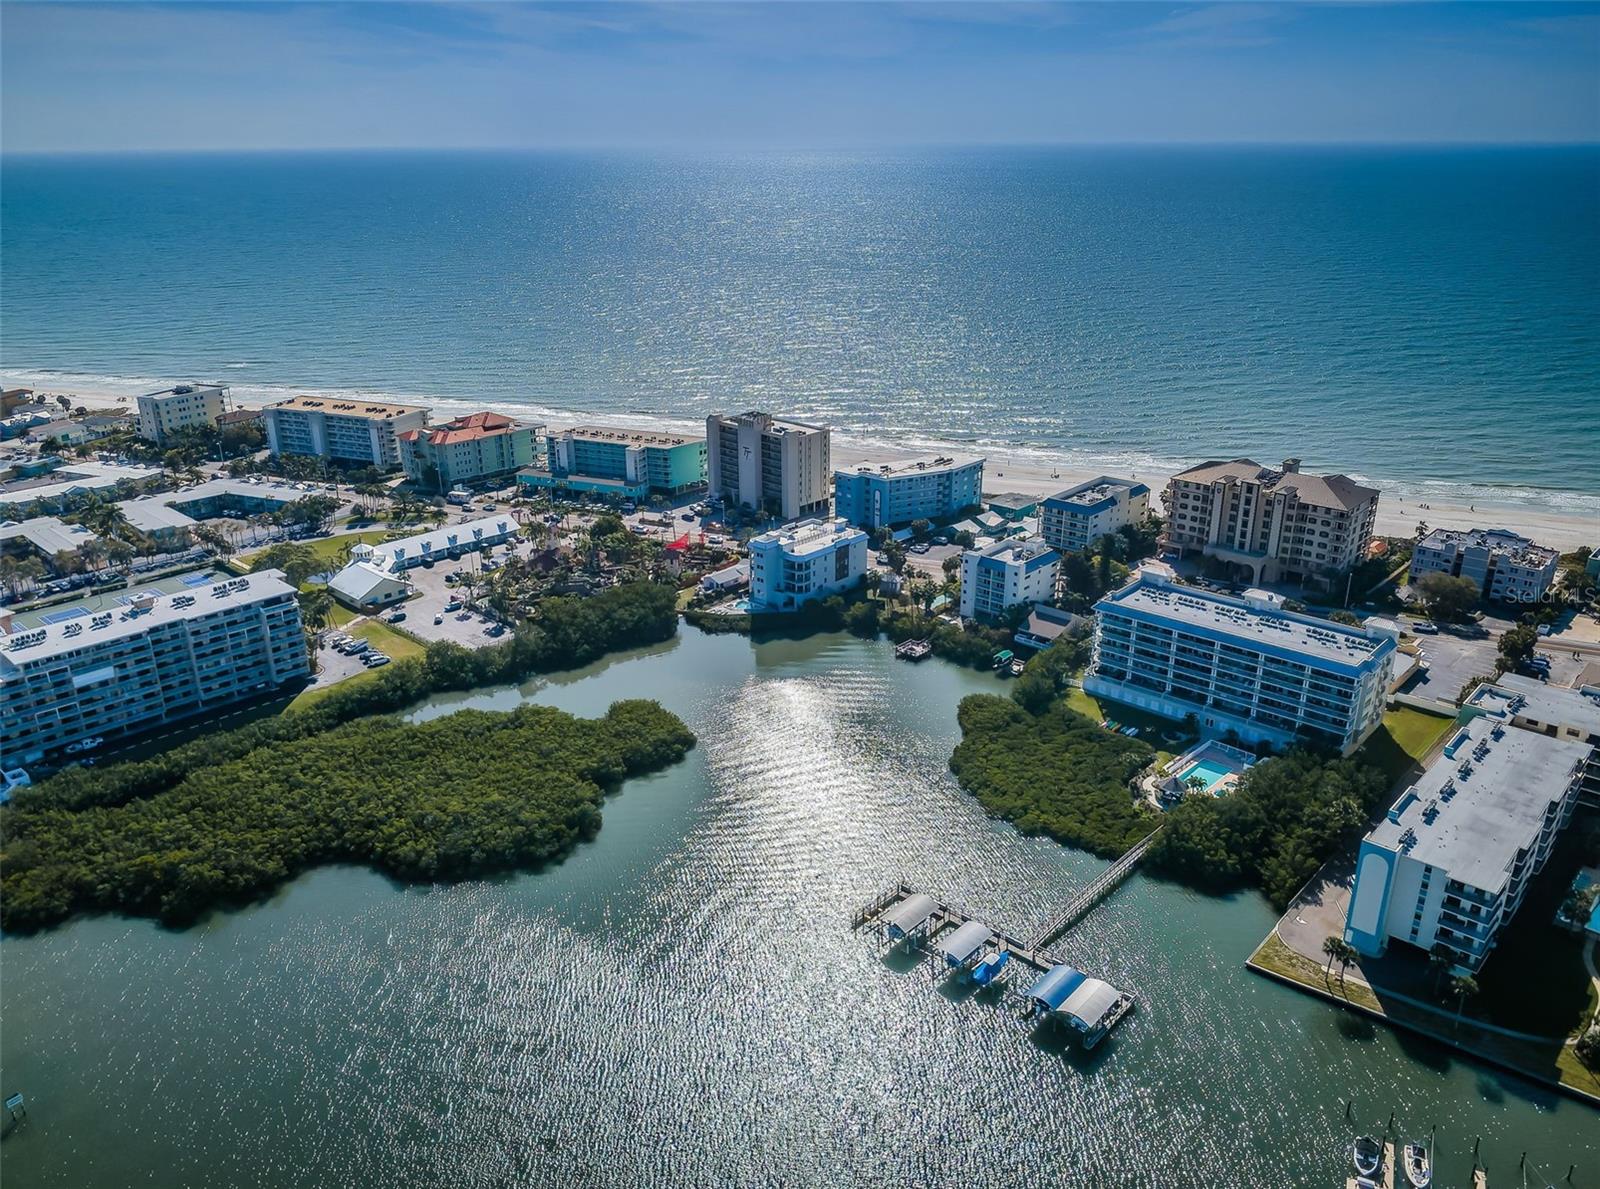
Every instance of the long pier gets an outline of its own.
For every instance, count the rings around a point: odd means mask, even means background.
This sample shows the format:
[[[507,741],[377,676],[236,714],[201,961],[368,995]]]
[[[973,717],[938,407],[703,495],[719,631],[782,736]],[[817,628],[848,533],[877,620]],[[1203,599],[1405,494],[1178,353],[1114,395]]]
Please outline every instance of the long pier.
[[[1140,841],[1072,898],[1065,907],[1047,921],[1029,945],[1030,949],[1041,950],[1074,925],[1128,876],[1137,865],[1160,832],[1159,827]]]

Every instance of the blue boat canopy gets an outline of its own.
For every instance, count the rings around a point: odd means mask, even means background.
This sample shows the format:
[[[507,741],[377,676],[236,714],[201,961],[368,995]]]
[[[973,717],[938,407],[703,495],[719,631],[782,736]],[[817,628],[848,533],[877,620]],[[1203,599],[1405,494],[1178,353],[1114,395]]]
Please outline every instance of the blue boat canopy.
[[[1087,977],[1083,973],[1067,964],[1060,964],[1053,967],[1039,978],[1027,992],[1027,996],[1052,1011],[1060,1007]]]

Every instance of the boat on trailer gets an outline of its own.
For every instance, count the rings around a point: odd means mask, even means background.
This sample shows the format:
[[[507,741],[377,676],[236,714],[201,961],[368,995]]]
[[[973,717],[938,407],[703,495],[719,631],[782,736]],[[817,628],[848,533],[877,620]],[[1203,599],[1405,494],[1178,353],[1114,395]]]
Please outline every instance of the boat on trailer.
[[[1355,1169],[1359,1177],[1372,1178],[1377,1175],[1383,1159],[1383,1147],[1371,1137],[1363,1135],[1356,1138],[1352,1147],[1352,1157]]]
[[[1412,1189],[1428,1189],[1431,1184],[1431,1160],[1427,1147],[1419,1141],[1407,1142],[1404,1148],[1403,1168],[1405,1177]]]

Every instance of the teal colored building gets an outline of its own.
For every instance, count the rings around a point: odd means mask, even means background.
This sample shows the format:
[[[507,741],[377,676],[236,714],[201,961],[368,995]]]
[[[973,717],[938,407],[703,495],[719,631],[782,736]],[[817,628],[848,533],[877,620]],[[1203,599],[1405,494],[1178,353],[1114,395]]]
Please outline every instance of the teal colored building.
[[[650,495],[679,496],[705,487],[707,472],[706,442],[702,439],[612,427],[597,426],[574,428],[550,435],[547,441],[547,470],[529,469],[519,473],[519,480],[529,486],[595,494],[617,495],[635,499]]]

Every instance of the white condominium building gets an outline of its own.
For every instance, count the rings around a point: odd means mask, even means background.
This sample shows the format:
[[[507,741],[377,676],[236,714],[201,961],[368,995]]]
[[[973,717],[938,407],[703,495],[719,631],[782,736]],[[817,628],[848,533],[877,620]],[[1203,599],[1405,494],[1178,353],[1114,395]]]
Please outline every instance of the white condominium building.
[[[1556,578],[1559,553],[1508,530],[1492,529],[1454,530],[1436,529],[1423,538],[1414,549],[1409,574],[1412,583],[1430,572],[1471,579],[1486,599],[1504,602],[1539,602]]]
[[[1351,568],[1363,559],[1372,536],[1379,491],[1359,485],[1345,475],[1315,476],[1301,473],[1299,459],[1287,459],[1278,470],[1268,469],[1249,459],[1205,462],[1172,478],[1163,497],[1167,513],[1164,544],[1180,553],[1194,551],[1232,563],[1246,571],[1250,582],[1275,582],[1289,577],[1320,578]]]
[[[1497,933],[1517,912],[1532,878],[1544,867],[1557,836],[1571,819],[1589,749],[1585,742],[1554,738],[1512,725],[1496,711],[1475,718],[1458,730],[1441,754],[1398,800],[1360,846],[1344,936],[1362,954],[1378,956],[1396,939],[1428,951],[1441,944],[1452,956],[1457,970],[1476,972],[1494,947]]]
[[[792,610],[808,602],[850,589],[862,581],[867,570],[868,536],[841,519],[809,519],[756,537],[749,541],[750,597],[751,611],[761,613]]]
[[[169,389],[139,396],[137,400],[138,430],[141,437],[157,444],[164,444],[175,431],[195,426],[214,427],[221,415],[228,411],[228,387],[220,385],[181,384]]]
[[[1085,691],[1180,721],[1194,714],[1205,736],[1235,734],[1244,741],[1286,746],[1301,738],[1324,742],[1349,755],[1381,721],[1399,628],[1388,620],[1369,619],[1364,630],[1282,610],[1282,597],[1254,589],[1238,599],[1179,585],[1170,568],[1153,562],[1142,567],[1128,584],[1098,601],[1093,660],[1083,683]]]
[[[707,418],[707,466],[709,489],[736,504],[761,509],[786,521],[829,514],[833,480],[829,427],[778,418],[763,412],[753,411],[734,416],[713,415]]]
[[[963,619],[996,619],[1016,605],[1048,602],[1053,599],[1059,567],[1059,555],[1042,542],[1029,540],[1009,540],[981,549],[967,550],[962,557],[959,611]]]
[[[1150,490],[1146,485],[1133,480],[1101,476],[1054,495],[1044,501],[1041,512],[1041,535],[1051,547],[1065,553],[1088,551],[1100,538],[1130,525],[1143,525],[1148,519]]]
[[[267,692],[310,673],[296,590],[274,569],[239,577],[199,572],[14,616],[0,611],[0,751],[11,765],[25,765],[62,754],[66,746],[92,739],[115,740]]]
[[[297,396],[262,410],[268,446],[274,456],[293,454],[315,456],[343,463],[368,464],[387,471],[401,466],[399,435],[405,431],[427,427],[429,412],[427,408],[340,398]]]

